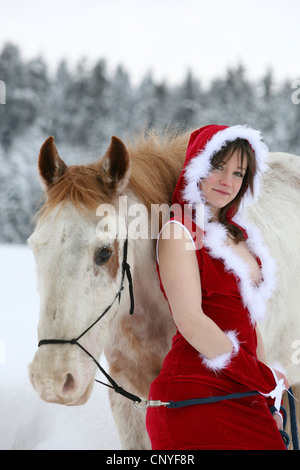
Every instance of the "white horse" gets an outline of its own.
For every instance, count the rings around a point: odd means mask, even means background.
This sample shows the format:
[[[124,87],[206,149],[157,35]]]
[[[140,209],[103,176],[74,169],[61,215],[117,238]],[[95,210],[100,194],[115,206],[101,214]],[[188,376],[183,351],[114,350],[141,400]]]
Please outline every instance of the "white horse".
[[[147,398],[150,384],[159,372],[164,358],[169,349],[175,328],[167,303],[161,292],[156,272],[155,240],[162,221],[153,229],[153,219],[159,220],[160,208],[164,208],[163,217],[167,215],[173,191],[183,163],[189,134],[166,135],[160,139],[153,133],[126,146],[114,136],[104,158],[92,164],[67,167],[58,155],[53,137],[48,138],[41,148],[39,159],[39,172],[45,191],[45,202],[38,216],[36,228],[29,241],[36,258],[41,306],[38,333],[39,340],[49,339],[66,340],[64,344],[47,343],[39,347],[29,368],[30,380],[41,398],[47,401],[69,405],[79,405],[87,402],[92,390],[97,367],[95,362],[104,350],[109,366],[109,374],[119,386],[138,396]],[[257,205],[247,215],[260,228],[268,246],[279,265],[279,287],[269,306],[267,323],[260,326],[264,337],[269,363],[280,362],[284,368],[296,396],[300,382],[300,290],[296,285],[300,276],[299,256],[300,250],[300,220],[297,212],[300,193],[300,157],[279,153],[270,155],[270,171],[264,177],[261,196]],[[110,389],[111,407],[124,449],[150,449],[150,444],[145,425],[145,411],[136,409],[131,400]],[[127,262],[131,268],[135,306],[133,315],[129,315],[130,305],[129,281],[122,270],[126,237],[128,241]],[[67,342],[76,337],[80,346]],[[124,288],[119,299],[120,286],[123,282]],[[101,319],[88,329],[106,311]],[[77,339],[87,328],[86,333]]]

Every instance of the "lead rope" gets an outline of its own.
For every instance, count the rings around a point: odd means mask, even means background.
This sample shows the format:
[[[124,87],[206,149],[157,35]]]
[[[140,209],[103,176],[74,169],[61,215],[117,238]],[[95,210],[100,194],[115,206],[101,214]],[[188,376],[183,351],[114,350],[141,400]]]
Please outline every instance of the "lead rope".
[[[290,386],[288,397],[290,413],[290,417],[291,431],[292,436],[293,448],[295,450],[299,450],[299,443],[298,436],[297,421],[296,410],[295,401],[292,389]]]
[[[221,401],[241,398],[261,394],[257,391],[249,391],[251,392],[239,393],[234,393],[222,396],[214,396],[191,399],[184,400],[176,402],[171,401],[169,402],[162,402],[158,400],[143,400],[141,403],[135,404],[136,408],[141,409],[145,409],[149,407],[154,407],[165,406],[172,409],[178,409],[183,407],[214,403]],[[295,400],[291,386],[287,391],[288,393],[289,406],[291,431],[293,447],[294,450],[299,450],[299,445],[296,413]],[[280,433],[286,447],[287,449],[290,442],[290,438],[288,434],[285,430],[287,421],[287,413],[284,407],[281,405],[281,410],[283,414],[283,429]]]
[[[290,415],[290,426],[293,448],[295,450],[299,450],[299,444],[298,435],[297,422],[295,402],[295,398],[293,394],[292,388],[291,387],[287,390],[288,394],[288,398]],[[285,444],[287,449],[290,443],[290,437],[286,431],[287,419],[287,413],[285,408],[282,405],[280,409],[283,415],[283,430],[280,430],[280,433]],[[272,415],[276,407],[271,407],[270,411],[271,411]]]

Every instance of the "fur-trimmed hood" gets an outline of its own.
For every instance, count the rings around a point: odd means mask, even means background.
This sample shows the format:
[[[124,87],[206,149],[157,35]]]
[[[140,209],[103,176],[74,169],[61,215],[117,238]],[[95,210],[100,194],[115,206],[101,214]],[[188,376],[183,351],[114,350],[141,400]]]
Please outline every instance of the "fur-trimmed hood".
[[[174,192],[172,202],[174,204],[204,204],[204,234],[204,246],[212,257],[223,260],[226,270],[233,272],[237,276],[240,291],[244,305],[247,307],[253,324],[264,319],[266,307],[266,302],[270,297],[276,285],[275,273],[276,269],[275,261],[271,257],[267,248],[264,244],[257,228],[246,222],[244,217],[245,209],[257,199],[259,194],[261,176],[269,169],[266,161],[268,154],[268,148],[262,140],[260,132],[243,125],[237,125],[232,127],[215,125],[210,125],[199,129],[192,133],[188,144],[185,162]],[[252,283],[248,266],[227,243],[227,232],[225,227],[218,222],[210,222],[211,213],[202,195],[198,185],[199,180],[207,177],[212,169],[211,163],[213,155],[229,142],[233,141],[238,138],[246,139],[250,144],[256,158],[257,169],[254,180],[254,191],[252,196],[249,187],[246,191],[237,213],[230,215],[230,220],[241,227],[244,233],[246,242],[249,249],[260,261],[261,267],[262,280],[258,286]],[[199,225],[197,218],[195,222]]]
[[[239,212],[244,210],[245,206],[253,202],[257,197],[259,193],[261,176],[268,168],[266,161],[268,153],[268,148],[261,138],[260,132],[244,125],[237,125],[232,127],[217,125],[208,125],[197,130],[192,133],[188,144],[185,162],[179,179],[174,192],[172,203],[189,204],[205,203],[198,185],[199,180],[207,177],[212,169],[211,162],[214,155],[223,148],[226,144],[239,138],[247,140],[250,144],[255,154],[257,165],[257,171],[254,180],[254,196],[251,195],[250,189],[246,190]]]

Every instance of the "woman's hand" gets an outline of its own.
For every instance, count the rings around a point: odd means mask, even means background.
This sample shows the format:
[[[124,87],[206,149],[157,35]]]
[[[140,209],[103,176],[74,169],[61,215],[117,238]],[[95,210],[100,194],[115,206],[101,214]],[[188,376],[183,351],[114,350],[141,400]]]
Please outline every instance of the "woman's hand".
[[[290,387],[290,385],[287,379],[283,373],[273,368],[273,370],[276,375],[278,380],[279,380],[283,379],[284,381],[285,388],[288,390]]]
[[[279,430],[283,430],[283,420],[282,416],[277,413],[274,413],[273,415],[273,419],[274,419]]]
[[[287,379],[283,373],[275,369],[273,369],[273,371],[276,375],[277,379],[279,380],[283,379],[284,381],[285,388],[288,389],[290,388],[290,385]],[[279,430],[283,430],[283,419],[279,412],[275,412],[273,415],[273,418],[275,421]]]

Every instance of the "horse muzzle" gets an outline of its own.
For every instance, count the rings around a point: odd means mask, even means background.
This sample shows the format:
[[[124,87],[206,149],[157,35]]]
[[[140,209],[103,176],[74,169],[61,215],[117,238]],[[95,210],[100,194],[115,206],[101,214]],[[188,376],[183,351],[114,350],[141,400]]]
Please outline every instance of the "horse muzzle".
[[[53,352],[53,348],[50,347],[45,351],[38,350],[32,362],[29,366],[29,378],[32,385],[42,399],[47,402],[69,405],[80,405],[85,403],[88,399],[91,393],[94,381],[95,366],[89,361],[79,360],[72,360],[72,357],[68,358],[66,354],[59,354],[59,352]]]

